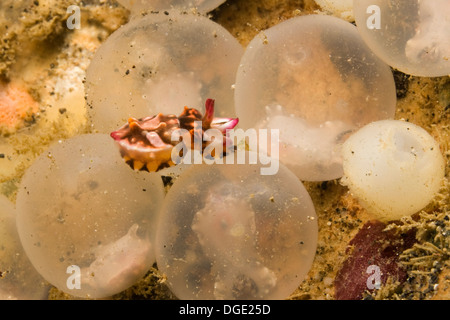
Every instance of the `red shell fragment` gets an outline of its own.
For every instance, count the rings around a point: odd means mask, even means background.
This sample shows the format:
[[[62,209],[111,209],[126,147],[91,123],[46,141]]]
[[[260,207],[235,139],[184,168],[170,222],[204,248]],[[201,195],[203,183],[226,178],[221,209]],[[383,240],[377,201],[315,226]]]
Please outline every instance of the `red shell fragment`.
[[[392,230],[388,231],[384,231],[387,225],[379,221],[368,221],[350,242],[346,252],[350,255],[344,262],[335,279],[335,296],[336,300],[361,300],[365,291],[372,292],[377,288],[370,288],[368,284],[373,284],[376,276],[373,271],[375,268],[379,268],[379,282],[381,285],[386,283],[388,276],[401,283],[407,280],[407,272],[400,266],[398,258],[399,254],[413,245],[415,241],[415,231],[413,230],[405,234],[397,234]]]
[[[197,109],[185,107],[183,111],[178,117],[175,115],[164,115],[161,113],[155,116],[147,117],[140,119],[130,118],[126,124],[117,130],[111,133],[111,137],[115,140],[119,147],[122,156],[126,162],[136,170],[147,170],[151,172],[159,170],[163,168],[175,165],[172,159],[172,148],[181,142],[178,140],[172,140],[172,136],[177,130],[182,137],[182,129],[187,130],[190,136],[191,145],[190,148],[194,149],[194,141],[198,140],[202,141],[202,149],[204,149],[211,141],[204,141],[203,137],[208,129],[218,129],[223,135],[223,145],[227,145],[227,130],[232,129],[238,124],[238,118],[214,118],[214,99],[207,99],[205,107],[206,111],[204,116]],[[199,122],[201,122],[201,128],[197,127]],[[194,137],[201,133],[202,137]]]

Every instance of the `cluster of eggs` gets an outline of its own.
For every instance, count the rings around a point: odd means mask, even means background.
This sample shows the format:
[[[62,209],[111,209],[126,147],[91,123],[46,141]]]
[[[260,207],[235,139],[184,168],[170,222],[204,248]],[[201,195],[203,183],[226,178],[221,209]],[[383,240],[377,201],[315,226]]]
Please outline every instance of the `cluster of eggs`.
[[[86,89],[93,133],[59,142],[38,158],[23,177],[16,204],[18,230],[24,250],[38,272],[55,287],[74,296],[97,298],[107,297],[126,289],[142,277],[155,261],[173,292],[181,299],[283,299],[293,292],[306,275],[314,259],[318,235],[317,218],[313,204],[300,180],[321,181],[344,177],[343,181],[369,210],[383,219],[393,219],[393,210],[400,215],[410,214],[422,208],[436,192],[444,173],[444,160],[435,141],[423,130],[411,124],[393,120],[396,106],[395,85],[391,71],[376,50],[370,50],[355,26],[338,18],[316,15],[297,17],[280,23],[256,36],[244,51],[235,38],[222,27],[201,15],[175,12],[193,1],[175,1],[162,8],[163,2],[151,1],[120,1],[135,13],[132,20],[109,37],[95,55],[87,72]],[[112,140],[107,134],[121,126],[130,117],[140,118],[159,113],[178,114],[184,105],[199,107],[209,97],[216,98],[218,116],[238,116],[243,129],[279,130],[279,168],[273,175],[261,175],[261,164],[179,166],[179,177],[165,195],[160,172],[133,171],[125,164]],[[224,1],[194,1],[202,13]],[[272,146],[260,142],[247,156],[256,151],[275,156]],[[139,16],[141,10],[168,10]],[[360,16],[355,5],[356,20]]]

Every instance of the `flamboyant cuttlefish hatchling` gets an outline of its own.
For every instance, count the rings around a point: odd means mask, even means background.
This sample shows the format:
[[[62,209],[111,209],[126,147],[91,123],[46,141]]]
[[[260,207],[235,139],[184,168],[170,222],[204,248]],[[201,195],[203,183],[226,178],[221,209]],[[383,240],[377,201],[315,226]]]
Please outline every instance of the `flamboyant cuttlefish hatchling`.
[[[208,129],[217,129],[222,133],[223,141],[223,146],[229,147],[230,143],[228,141],[227,130],[233,129],[238,124],[238,118],[214,118],[214,99],[207,99],[205,106],[205,115],[196,109],[185,106],[183,111],[180,116],[159,114],[155,116],[146,117],[141,119],[129,118],[127,123],[116,131],[111,133],[111,137],[115,140],[119,147],[122,156],[127,163],[135,170],[146,170],[153,172],[175,165],[172,159],[172,150],[179,142],[191,141],[190,149],[194,150],[196,141],[202,141],[202,151],[215,140],[206,137]],[[173,139],[177,132],[179,139]],[[224,154],[226,154],[228,148],[224,148]],[[201,128],[199,128],[199,122],[201,122]],[[182,158],[185,155],[179,154]],[[185,137],[186,133],[190,137]]]

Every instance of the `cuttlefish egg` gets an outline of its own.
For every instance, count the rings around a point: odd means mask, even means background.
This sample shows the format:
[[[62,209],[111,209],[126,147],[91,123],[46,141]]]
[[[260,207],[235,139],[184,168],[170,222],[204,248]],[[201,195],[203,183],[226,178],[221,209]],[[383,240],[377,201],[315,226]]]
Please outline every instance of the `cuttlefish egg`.
[[[36,269],[46,280],[59,289],[74,296],[89,298],[102,298],[115,294],[131,286],[145,274],[155,261],[154,246],[157,213],[162,203],[164,195],[163,185],[160,176],[154,173],[138,172],[130,169],[124,162],[111,138],[105,134],[86,134],[63,141],[52,146],[40,156],[36,160],[26,172],[21,183],[17,198],[17,227],[25,252]]]
[[[167,276],[167,283],[175,295],[181,299],[283,299],[288,297],[299,285],[311,267],[317,245],[318,229],[315,209],[308,193],[296,176],[282,165],[276,175],[260,175],[261,165],[243,164],[236,165],[224,164],[203,165],[193,165],[184,171],[169,191],[160,214],[156,246],[158,268]]]
[[[431,135],[422,128],[414,124],[398,120],[385,120],[369,124],[350,136],[343,146],[343,158],[344,176],[341,183],[348,186],[351,192],[374,217],[382,221],[397,220],[404,216],[411,215],[425,207],[433,198],[441,187],[445,172],[445,163],[438,144]]]

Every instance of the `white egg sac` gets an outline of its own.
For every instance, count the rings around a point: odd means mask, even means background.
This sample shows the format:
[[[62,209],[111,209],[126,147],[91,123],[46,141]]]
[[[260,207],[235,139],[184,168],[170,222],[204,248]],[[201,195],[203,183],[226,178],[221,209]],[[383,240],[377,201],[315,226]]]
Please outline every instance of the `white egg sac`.
[[[160,271],[167,276],[167,284],[175,295],[181,299],[285,299],[297,288],[311,267],[316,252],[318,232],[317,218],[311,198],[302,184],[293,173],[281,165],[277,175],[260,175],[261,164],[217,165],[191,165],[176,181],[168,193],[161,211],[156,243],[157,264]]]
[[[450,0],[417,0],[413,1],[397,0],[354,0],[354,11],[357,28],[364,40],[374,53],[391,66],[407,74],[418,76],[431,77],[450,75]]]
[[[156,227],[155,218],[164,197],[163,185],[159,175],[146,172],[135,172],[123,161],[118,150],[109,136],[101,134],[86,134],[69,139],[51,147],[34,162],[24,175],[17,198],[17,225],[20,239],[27,255],[36,269],[46,280],[59,289],[71,295],[87,298],[103,298],[117,293],[129,287],[144,276],[155,260],[153,239]]]
[[[118,2],[131,11],[132,15],[139,16],[142,12],[146,12],[168,10],[173,9],[186,10],[190,10],[195,9],[202,13],[206,13],[214,9],[224,2],[226,0],[118,0]]]
[[[348,186],[351,192],[374,217],[382,221],[397,220],[404,216],[411,215],[422,209],[430,202],[441,187],[445,172],[445,163],[437,142],[422,128],[411,123],[397,120],[385,120],[369,124],[350,136],[343,146],[343,158],[344,176],[341,183]]]
[[[189,14],[182,15],[175,12],[168,14],[150,14],[142,18],[131,21],[113,33],[98,49],[86,73],[86,88],[88,107],[88,115],[94,130],[103,133],[109,133],[126,123],[129,117],[141,118],[158,114],[180,114],[185,106],[196,108],[204,113],[204,103],[209,97],[216,100],[216,116],[232,117],[234,113],[233,91],[232,87],[243,50],[240,44],[228,31],[218,24],[205,17]]]

